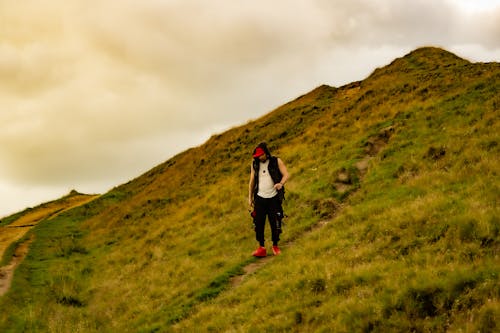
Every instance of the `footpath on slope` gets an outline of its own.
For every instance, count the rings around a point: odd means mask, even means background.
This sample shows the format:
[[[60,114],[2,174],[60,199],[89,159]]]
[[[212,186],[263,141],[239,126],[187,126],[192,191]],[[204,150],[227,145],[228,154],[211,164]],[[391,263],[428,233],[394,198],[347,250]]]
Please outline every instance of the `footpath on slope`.
[[[359,190],[359,184],[356,185],[352,183],[353,176],[357,177],[361,182],[369,167],[369,162],[386,146],[390,138],[394,133],[395,129],[393,125],[380,130],[377,134],[369,138],[364,147],[364,156],[355,164],[356,174],[352,175],[346,170],[340,170],[336,180],[333,184],[339,193],[344,194],[348,197]],[[302,233],[293,237],[282,243],[282,249],[293,247],[298,240],[303,238],[311,233],[319,230],[332,221],[338,216],[344,207],[343,203],[338,203],[332,197],[331,201],[327,199],[329,210],[326,217],[308,228]],[[220,291],[225,290],[230,290],[238,287],[244,283],[245,279],[257,272],[274,259],[274,256],[267,256],[262,258],[256,258],[241,268],[241,273],[230,277],[227,281],[227,288],[220,288]],[[194,315],[197,311],[196,307],[206,298],[202,298],[202,300],[189,305],[184,310],[183,314],[171,321],[173,322],[175,331],[176,325]],[[218,291],[214,297],[220,294]]]
[[[355,166],[358,172],[358,175],[361,181],[366,173],[369,165],[369,161],[375,157],[385,146],[395,130],[393,126],[391,126],[381,129],[377,135],[367,140],[365,148],[365,155],[361,160],[357,162]],[[242,284],[246,277],[254,273],[273,260],[274,256],[268,256],[257,259],[243,267],[243,274],[234,276],[230,280],[230,286],[233,288],[237,287]],[[332,207],[333,211],[329,213],[329,219],[325,220],[321,220],[307,229],[304,233],[292,239],[290,239],[281,246],[285,249],[294,245],[295,241],[299,238],[305,237],[306,235],[323,227],[333,220],[342,210],[345,205],[339,204],[333,204]],[[351,177],[347,171],[341,171],[338,175],[334,185],[339,193],[343,193],[351,190]],[[351,196],[355,191],[349,193]]]
[[[31,235],[29,238],[22,240],[28,232],[42,221],[49,220],[68,210],[85,204],[95,199],[99,195],[89,195],[75,194],[61,200],[54,201],[33,209],[20,217],[9,225],[4,226],[0,226],[0,258],[4,258],[4,254],[11,245],[18,241],[8,264],[0,268],[0,296],[4,295],[9,289],[11,284],[15,269],[22,261],[28,253],[30,245],[34,239],[34,235]]]

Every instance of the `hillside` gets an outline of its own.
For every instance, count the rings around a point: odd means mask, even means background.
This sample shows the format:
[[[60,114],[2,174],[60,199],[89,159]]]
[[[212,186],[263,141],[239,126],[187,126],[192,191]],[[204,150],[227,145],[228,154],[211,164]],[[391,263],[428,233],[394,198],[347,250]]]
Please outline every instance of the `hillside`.
[[[494,332],[500,328],[500,292],[499,149],[500,63],[471,63],[442,49],[420,48],[373,72],[367,79],[340,87],[321,86],[260,118],[210,138],[205,144],[190,149],[88,203],[41,222],[31,232],[33,239],[27,256],[17,270],[10,291],[0,298],[0,332],[77,332],[254,331],[417,332],[471,331]],[[282,255],[271,259],[244,276],[246,269],[257,261],[250,256],[256,245],[246,205],[251,152],[259,141],[268,141],[272,152],[284,160],[292,176],[287,186],[286,215]]]
[[[24,258],[27,252],[27,249],[32,240],[31,234],[28,232],[42,222],[54,218],[60,213],[89,202],[97,197],[96,195],[88,195],[79,193],[74,190],[67,195],[57,200],[45,203],[33,208],[29,208],[23,211],[0,220],[0,259],[0,297],[9,289],[14,270],[17,266]]]

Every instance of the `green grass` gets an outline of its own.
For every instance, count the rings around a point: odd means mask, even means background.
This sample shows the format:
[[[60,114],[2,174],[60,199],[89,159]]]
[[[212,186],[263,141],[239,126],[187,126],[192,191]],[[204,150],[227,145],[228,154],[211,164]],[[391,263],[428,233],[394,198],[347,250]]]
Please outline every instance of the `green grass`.
[[[12,290],[0,300],[0,331],[162,332],[175,331],[296,332],[476,331],[493,332],[499,328],[499,257],[500,239],[498,189],[498,116],[500,73],[499,64],[471,64],[439,49],[420,49],[374,72],[367,80],[338,88],[322,86],[257,120],[212,137],[203,145],[189,150],[95,200],[38,225],[30,253],[16,273]],[[249,276],[235,289],[228,284],[232,276],[241,274],[256,244],[246,206],[251,149],[263,139],[284,160],[292,176],[287,188],[285,211],[288,216],[282,243],[294,242],[279,256]],[[394,133],[371,159],[364,176],[355,166],[368,155],[367,147],[387,126],[394,126]],[[349,175],[348,190],[341,193],[337,184],[340,172]],[[311,226],[328,219],[326,226],[316,229]]]

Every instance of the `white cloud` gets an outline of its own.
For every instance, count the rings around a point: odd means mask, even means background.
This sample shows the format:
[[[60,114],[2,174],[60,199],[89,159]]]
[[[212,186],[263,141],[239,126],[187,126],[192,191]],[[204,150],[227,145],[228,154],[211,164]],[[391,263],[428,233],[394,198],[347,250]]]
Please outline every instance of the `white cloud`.
[[[474,61],[499,60],[500,20],[497,2],[480,2],[480,9],[470,9],[467,1],[421,0],[410,2],[395,0],[357,0],[345,1],[275,0],[271,2],[219,0],[208,2],[197,0],[107,0],[71,1],[55,0],[50,2],[5,0],[0,3],[0,22],[2,34],[0,42],[0,181],[13,188],[74,188],[95,192],[105,191],[111,186],[126,181],[184,149],[201,143],[213,133],[257,117],[323,83],[337,86],[365,78],[375,69],[419,46],[430,45],[442,46]],[[9,208],[3,192],[0,197],[0,215]],[[54,192],[46,191],[49,200]]]
[[[500,7],[500,1],[496,0],[476,0],[472,1],[468,0],[448,0],[447,2],[451,5],[457,5],[463,12],[468,13],[473,13],[489,11],[497,9]]]

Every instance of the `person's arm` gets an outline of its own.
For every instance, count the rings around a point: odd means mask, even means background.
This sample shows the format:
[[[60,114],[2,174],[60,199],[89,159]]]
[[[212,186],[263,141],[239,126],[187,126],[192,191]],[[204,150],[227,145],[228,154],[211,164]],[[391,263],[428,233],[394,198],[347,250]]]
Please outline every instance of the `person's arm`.
[[[280,171],[282,175],[282,178],[279,183],[275,184],[275,188],[278,190],[282,190],[281,189],[289,178],[290,176],[285,165],[281,159],[279,157],[278,159],[278,166]]]
[[[249,206],[251,209],[254,205],[254,191],[255,185],[254,172],[253,165],[251,165],[251,169],[249,185],[249,195],[248,200]]]

